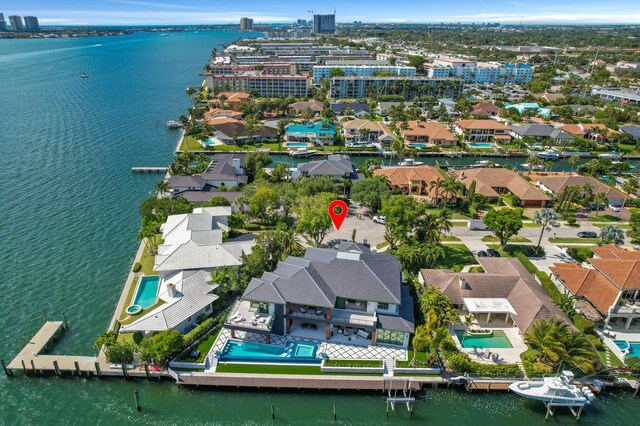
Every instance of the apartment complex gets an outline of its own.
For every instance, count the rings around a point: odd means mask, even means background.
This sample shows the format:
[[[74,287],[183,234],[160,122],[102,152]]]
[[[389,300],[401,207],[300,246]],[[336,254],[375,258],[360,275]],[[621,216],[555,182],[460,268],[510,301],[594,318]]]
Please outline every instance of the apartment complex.
[[[25,15],[24,20],[26,31],[39,31],[40,27],[39,22],[37,17],[33,16],[26,16]]]
[[[533,71],[530,65],[526,64],[502,64],[494,62],[480,63],[474,61],[452,57],[441,57],[434,59],[433,64],[427,66],[427,76],[434,78],[443,78],[452,77],[461,78],[467,83],[484,83],[493,84],[497,83],[512,84],[526,84],[533,76]]]
[[[379,77],[364,77],[345,76],[341,77],[333,77],[330,81],[330,95],[334,98],[363,98],[371,96],[394,95],[401,95],[408,99],[413,99],[422,96],[430,96],[455,98],[461,93],[464,86],[463,80],[459,79],[441,79],[425,77],[391,77],[387,76]]]
[[[247,71],[235,74],[221,75],[207,74],[206,79],[208,88],[214,91],[229,91],[249,93],[259,97],[286,97],[291,96],[299,98],[307,97],[310,80],[308,76],[296,75],[269,75],[263,70],[257,70],[255,71]]]
[[[341,70],[346,76],[369,77],[379,75],[399,76],[412,77],[416,76],[416,70],[414,67],[390,65],[387,61],[359,60],[338,61],[330,60],[323,65],[319,65],[313,66],[313,84],[319,84],[324,79],[328,79],[332,70],[337,69]]]
[[[23,22],[22,17],[14,15],[10,16],[9,17],[9,21],[11,26],[11,30],[17,32],[25,31],[24,30],[24,26]]]
[[[4,32],[8,31],[7,25],[5,20],[4,17],[3,13],[0,13],[0,32]]]
[[[323,15],[319,14],[313,14],[313,25],[312,29],[314,34],[333,34],[336,32],[335,19],[335,14],[327,14]]]
[[[249,31],[253,30],[253,22],[254,22],[252,18],[242,17],[240,20],[240,30],[245,31]]]

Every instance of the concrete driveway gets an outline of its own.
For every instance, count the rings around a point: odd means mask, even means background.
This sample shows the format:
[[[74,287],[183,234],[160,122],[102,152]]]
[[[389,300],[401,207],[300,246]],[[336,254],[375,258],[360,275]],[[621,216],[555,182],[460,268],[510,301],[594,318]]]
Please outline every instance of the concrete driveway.
[[[541,258],[530,258],[531,262],[540,270],[548,273],[552,272],[548,269],[556,263],[575,263],[575,260],[568,255],[564,250],[554,245],[550,244],[543,245],[545,252],[545,256]]]
[[[339,231],[333,227],[328,233],[324,240],[325,245],[332,240],[340,239],[344,240],[351,241],[352,233],[355,228],[356,232],[356,242],[363,243],[365,239],[373,250],[379,244],[384,242],[385,225],[374,223],[367,209],[356,204],[352,203],[350,207],[348,216],[345,219]],[[359,213],[361,218],[356,217]]]

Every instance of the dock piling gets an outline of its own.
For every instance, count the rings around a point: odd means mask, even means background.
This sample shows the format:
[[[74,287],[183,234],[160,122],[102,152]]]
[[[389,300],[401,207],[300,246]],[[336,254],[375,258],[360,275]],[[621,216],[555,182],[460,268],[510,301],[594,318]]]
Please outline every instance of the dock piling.
[[[333,420],[335,423],[337,419],[336,410],[336,405],[334,402],[333,407]]]
[[[56,374],[57,377],[61,377],[61,373],[59,369],[58,361],[56,360],[54,360],[53,363],[54,370]]]
[[[78,361],[74,361],[75,369],[78,377],[80,377],[82,375],[81,372]]]
[[[145,363],[144,366],[146,376],[147,380],[149,380],[151,379],[149,370],[148,363]]]
[[[275,420],[275,405],[273,402],[271,405],[271,412],[272,420]]]
[[[123,375],[125,381],[127,379],[127,375],[126,366],[123,362],[122,367]]]
[[[137,387],[134,392],[134,397],[136,408],[136,409],[139,413],[142,409],[139,402],[139,391]]]
[[[63,315],[64,329],[67,330],[68,330],[68,324],[65,312],[63,312],[62,315]]]
[[[102,375],[100,367],[99,362],[95,362],[95,365],[96,373],[99,378],[102,378]]]
[[[36,374],[37,376],[37,372],[35,366],[34,361],[32,358],[30,361],[32,370],[35,376]]]
[[[0,362],[2,365],[4,371],[8,378],[13,376],[13,372],[7,368],[4,360],[0,360]]]
[[[25,363],[23,358],[21,361],[21,362],[25,376],[28,376],[27,367],[26,369]]]

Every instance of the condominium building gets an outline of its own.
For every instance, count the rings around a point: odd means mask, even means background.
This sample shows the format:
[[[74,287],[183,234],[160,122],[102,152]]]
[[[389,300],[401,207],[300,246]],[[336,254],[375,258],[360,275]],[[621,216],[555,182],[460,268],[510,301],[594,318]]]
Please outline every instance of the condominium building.
[[[24,30],[24,26],[23,22],[22,17],[14,15],[10,16],[9,15],[9,20],[11,27],[12,31],[17,32],[25,31]]]
[[[365,77],[343,76],[345,77],[331,77],[330,92],[332,98],[363,98],[371,96],[394,95],[401,95],[408,99],[413,99],[422,96],[435,96],[439,98],[445,97],[450,98],[456,98],[462,91],[464,84],[462,79],[443,79],[424,77],[400,77],[396,76],[372,77]]]
[[[208,72],[214,75],[229,75],[238,74],[247,71],[264,71],[264,74],[273,75],[289,75],[296,74],[298,70],[296,64],[292,63],[264,63],[251,62],[253,63],[239,64],[240,65],[227,64],[213,65],[209,67]]]
[[[514,84],[524,84],[530,80],[533,75],[533,71],[530,65],[526,64],[502,64],[494,62],[480,63],[474,61],[458,58],[441,57],[434,59],[433,64],[427,66],[427,76],[437,78],[455,77],[464,79],[465,83],[486,83],[493,84],[497,83]]]
[[[249,93],[258,97],[286,97],[290,96],[298,98],[307,97],[310,80],[308,76],[296,75],[270,75],[261,70],[259,71],[246,71],[238,74],[226,75],[221,75],[207,74],[206,79],[208,88],[215,91],[229,91]]]
[[[240,30],[245,31],[249,31],[253,30],[253,22],[254,22],[252,18],[242,17],[240,20]]]
[[[335,14],[325,14],[327,15],[313,14],[313,33],[317,34],[321,34],[326,33],[332,34],[336,32],[335,21]]]
[[[0,13],[0,32],[4,32],[8,31],[7,25],[5,19],[4,21],[4,17],[3,13]]]
[[[40,29],[38,18],[34,16],[25,16],[24,18],[25,28],[26,26],[26,31],[39,31]]]
[[[326,61],[325,65],[318,65],[313,67],[313,84],[319,84],[324,79],[328,79],[332,70],[337,69],[341,70],[345,76],[350,76],[367,77],[380,75],[381,76],[401,76],[412,77],[416,76],[416,67],[400,66],[391,65],[385,61],[351,60],[353,61]]]

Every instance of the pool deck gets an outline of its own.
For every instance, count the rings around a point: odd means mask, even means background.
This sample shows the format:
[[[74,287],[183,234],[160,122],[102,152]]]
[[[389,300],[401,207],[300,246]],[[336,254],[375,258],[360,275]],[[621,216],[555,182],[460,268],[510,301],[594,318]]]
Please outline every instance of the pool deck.
[[[136,273],[133,272],[132,268],[130,268],[129,273],[126,280],[115,310],[109,325],[109,330],[113,330],[115,326],[116,321],[120,318],[122,313],[126,308],[125,303],[135,277],[139,277],[142,275],[140,272]],[[133,264],[140,261],[146,248],[144,241],[141,241],[137,251],[134,259]]]
[[[451,334],[461,352],[466,353],[474,361],[490,364],[502,364],[506,363],[515,364],[521,364],[520,354],[526,351],[527,347],[519,333],[518,328],[507,325],[503,323],[493,323],[480,322],[479,327],[485,329],[490,329],[498,331],[503,331],[513,347],[514,348],[487,348],[491,355],[498,353],[499,359],[495,362],[485,356],[486,349],[480,348],[462,348],[458,338],[455,334],[454,330],[464,330],[465,327],[456,326]]]

